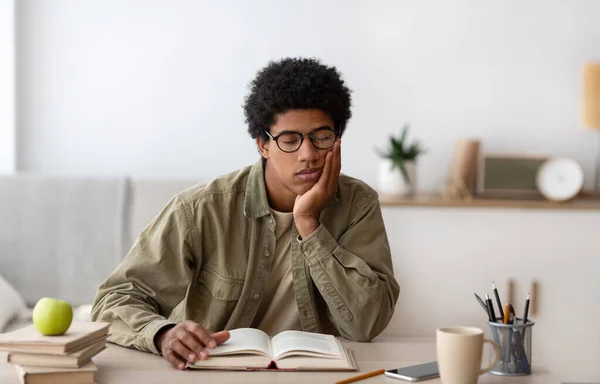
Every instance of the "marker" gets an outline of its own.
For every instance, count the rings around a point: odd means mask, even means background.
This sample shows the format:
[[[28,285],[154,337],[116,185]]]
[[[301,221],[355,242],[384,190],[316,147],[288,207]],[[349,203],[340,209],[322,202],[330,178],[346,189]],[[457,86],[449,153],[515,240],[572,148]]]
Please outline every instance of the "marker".
[[[511,313],[511,318],[512,318],[514,323],[517,323],[518,321],[514,308],[515,307],[511,304],[509,304],[509,309]],[[512,325],[512,322],[511,323]]]
[[[514,308],[511,303],[510,305],[509,303],[509,309],[508,309],[510,313],[509,316],[509,324],[513,324],[517,322],[516,314],[515,313]]]
[[[528,319],[528,314],[530,302],[530,293],[528,293],[527,296],[525,303],[525,309],[523,319],[523,323],[526,324],[527,324]]]
[[[494,322],[496,322],[496,318],[492,302],[487,293],[485,296],[488,309],[489,321]]]
[[[499,310],[500,318],[502,318],[502,320],[505,316],[505,314],[503,313],[501,301],[499,297],[499,295],[495,285],[494,282],[492,282],[493,290],[495,297]]]

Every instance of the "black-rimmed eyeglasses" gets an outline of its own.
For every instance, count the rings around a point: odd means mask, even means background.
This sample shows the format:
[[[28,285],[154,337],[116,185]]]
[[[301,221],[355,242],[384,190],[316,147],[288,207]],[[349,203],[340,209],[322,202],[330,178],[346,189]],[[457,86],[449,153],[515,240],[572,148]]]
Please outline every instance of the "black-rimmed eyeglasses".
[[[284,152],[289,153],[297,151],[302,145],[305,135],[308,135],[311,142],[316,149],[327,149],[333,146],[338,135],[338,133],[329,127],[321,127],[305,134],[294,131],[284,131],[273,137],[266,129],[265,132],[271,139],[275,141],[278,147]]]

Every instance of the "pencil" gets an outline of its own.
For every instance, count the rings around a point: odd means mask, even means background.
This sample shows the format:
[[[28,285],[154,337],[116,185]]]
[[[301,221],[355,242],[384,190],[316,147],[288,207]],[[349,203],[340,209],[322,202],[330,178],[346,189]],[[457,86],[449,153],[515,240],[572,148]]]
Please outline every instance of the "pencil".
[[[385,372],[385,369],[379,369],[381,370],[374,371],[360,375],[348,378],[349,379],[342,380],[335,383],[337,384],[345,384],[350,383],[382,374]]]

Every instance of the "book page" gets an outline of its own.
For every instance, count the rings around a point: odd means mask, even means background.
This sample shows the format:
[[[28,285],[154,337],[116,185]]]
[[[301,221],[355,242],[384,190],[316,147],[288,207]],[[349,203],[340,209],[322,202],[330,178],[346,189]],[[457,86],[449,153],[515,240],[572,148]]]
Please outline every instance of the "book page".
[[[266,357],[260,354],[254,352],[250,354],[240,354],[230,355],[212,356],[205,360],[197,360],[193,363],[188,363],[188,367],[194,369],[214,369],[235,370],[264,369],[268,368],[272,360],[270,357]]]
[[[271,341],[272,348],[275,359],[282,357],[283,355],[300,354],[318,356],[333,358],[339,358],[343,356],[339,346],[334,336],[300,331],[284,331],[273,337]]]
[[[257,352],[265,356],[270,357],[271,355],[270,344],[268,335],[261,330],[248,328],[241,328],[230,331],[230,338],[224,343],[218,346],[214,349],[206,349],[209,355],[214,356],[218,356],[253,352]]]

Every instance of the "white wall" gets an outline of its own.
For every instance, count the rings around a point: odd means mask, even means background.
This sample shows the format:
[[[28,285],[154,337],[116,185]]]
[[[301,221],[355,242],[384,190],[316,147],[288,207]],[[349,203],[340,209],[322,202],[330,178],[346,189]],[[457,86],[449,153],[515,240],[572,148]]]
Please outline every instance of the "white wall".
[[[16,164],[15,116],[15,85],[14,74],[15,67],[14,26],[14,0],[0,0],[0,173],[10,173],[14,172]]]
[[[514,280],[513,304],[518,315],[522,316],[525,298],[533,280],[537,282],[538,288],[533,297],[529,316],[535,323],[533,330],[533,364],[547,367],[565,383],[600,383],[600,330],[598,323],[600,308],[597,304],[600,290],[598,275],[600,269],[598,233],[600,226],[600,211],[489,209],[383,207],[383,213],[392,252],[395,275],[401,287],[401,291],[394,316],[384,334],[399,336],[435,336],[435,328],[456,325],[471,325],[488,329],[486,314],[478,304],[473,293],[493,297],[491,283],[495,282],[503,302],[508,302],[508,279]]]
[[[593,160],[592,132],[580,129],[580,69],[585,60],[600,59],[600,1],[529,0],[487,1],[470,0],[356,1],[191,1],[105,0],[101,1],[23,0],[19,8],[19,117],[18,169],[30,171],[95,174],[129,173],[135,176],[156,176],[208,178],[254,162],[258,154],[246,132],[241,106],[250,79],[267,60],[287,56],[317,56],[341,69],[354,93],[354,115],[343,143],[344,171],[375,185],[376,155],[373,147],[384,145],[389,133],[398,131],[405,120],[412,122],[415,135],[422,139],[429,151],[419,168],[422,189],[435,189],[445,178],[454,140],[463,136],[481,137],[487,151],[542,153],[572,157],[584,165],[590,186]]]

